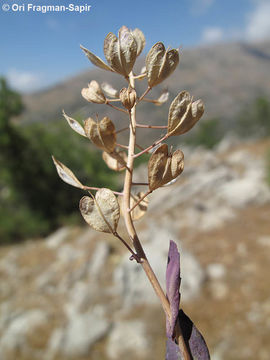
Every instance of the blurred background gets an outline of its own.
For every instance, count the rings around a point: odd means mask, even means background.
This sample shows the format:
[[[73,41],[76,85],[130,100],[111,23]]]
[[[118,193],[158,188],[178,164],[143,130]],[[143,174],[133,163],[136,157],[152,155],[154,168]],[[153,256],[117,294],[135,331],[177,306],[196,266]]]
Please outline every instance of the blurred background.
[[[270,299],[269,295],[270,215],[270,2],[266,0],[201,0],[114,2],[102,0],[76,1],[75,5],[85,6],[79,11],[41,11],[33,5],[70,5],[69,1],[35,1],[28,12],[29,1],[1,0],[0,27],[2,38],[0,43],[0,355],[1,360],[72,360],[165,359],[165,321],[159,303],[139,267],[128,260],[128,255],[112,236],[95,232],[85,225],[78,211],[78,202],[84,193],[60,181],[51,159],[52,154],[71,169],[84,184],[121,191],[123,175],[113,173],[101,159],[101,152],[95,149],[88,140],[73,132],[62,116],[62,110],[80,122],[87,118],[109,116],[119,130],[127,122],[124,115],[106,106],[87,103],[81,96],[81,90],[92,80],[109,83],[119,90],[126,85],[122,77],[93,67],[80,49],[81,44],[103,59],[103,41],[108,32],[116,33],[122,25],[142,30],[146,38],[146,46],[135,67],[136,72],[140,73],[146,55],[153,44],[159,41],[180,51],[180,63],[173,74],[148,95],[155,100],[165,88],[170,94],[168,102],[159,107],[145,101],[138,106],[137,117],[140,123],[166,126],[170,102],[183,89],[205,102],[205,115],[190,133],[170,139],[170,146],[183,149],[185,156],[185,171],[174,185],[158,190],[151,195],[148,213],[135,224],[154,269],[163,286],[170,238],[177,242],[181,251],[182,289],[182,306],[204,335],[214,360],[270,359]],[[139,132],[139,144],[149,146],[162,132],[146,130]],[[147,180],[146,156],[137,160],[135,176],[140,182]],[[142,94],[148,84],[137,81],[137,93]],[[127,144],[126,133],[120,133],[117,141]],[[120,230],[125,237],[124,226],[120,223]]]

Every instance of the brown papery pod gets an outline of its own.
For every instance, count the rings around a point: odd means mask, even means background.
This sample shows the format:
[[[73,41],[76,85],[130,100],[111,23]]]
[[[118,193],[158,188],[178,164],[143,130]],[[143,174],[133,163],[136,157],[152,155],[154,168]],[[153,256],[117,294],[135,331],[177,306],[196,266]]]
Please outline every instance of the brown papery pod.
[[[137,43],[134,37],[130,31],[124,26],[119,30],[118,39],[113,33],[109,33],[106,37],[104,41],[104,54],[111,68],[118,73],[126,77],[131,71],[134,65],[137,55]]]
[[[127,155],[125,151],[115,151],[111,153],[110,154],[104,151],[102,154],[102,157],[105,162],[109,168],[115,171],[120,171],[124,170],[126,165],[127,159]]]
[[[136,101],[137,96],[136,93],[135,89],[131,88],[122,88],[120,91],[119,95],[123,106],[128,110],[131,110],[133,107]]]
[[[152,154],[148,162],[148,175],[149,189],[152,190],[158,188],[163,185],[163,176],[167,162],[168,156],[168,146],[165,144],[163,144],[157,148]]]
[[[97,81],[93,80],[89,83],[88,88],[83,88],[81,92],[82,96],[89,102],[100,104],[104,104],[106,101],[106,99]]]
[[[143,50],[145,46],[145,37],[142,31],[137,28],[131,31],[131,32],[135,39],[137,44],[137,58],[140,55]]]
[[[166,51],[163,42],[158,42],[152,47],[147,55],[146,60],[146,68],[148,80],[148,84],[151,88],[157,85],[167,78],[175,69],[179,62],[179,55],[178,50],[174,49]]]
[[[110,153],[114,151],[116,143],[116,138],[115,127],[113,123],[108,117],[104,117],[101,121],[97,123],[91,118],[86,119],[85,122],[84,126],[85,132],[87,136],[96,146],[105,151]]]
[[[84,196],[81,200],[79,206],[82,215],[86,222],[94,229],[98,231],[107,233],[111,233],[116,231],[120,216],[120,210],[117,198],[111,190],[103,188],[97,191],[95,198]]]
[[[72,186],[82,189],[84,189],[84,187],[71,170],[62,163],[52,156],[53,161],[59,176],[63,181]]]
[[[168,144],[163,144],[153,152],[149,160],[148,165],[148,173],[149,189],[153,190],[166,184],[179,176],[182,172],[184,168],[184,155],[181,150],[177,150],[171,154],[168,153]]]
[[[199,120],[202,116],[204,112],[204,105],[201,99],[194,102],[193,103],[190,95],[187,91],[183,91],[178,94],[171,104],[169,109],[168,122],[168,132],[169,136],[174,136],[183,134],[190,130]]]
[[[94,54],[87,49],[82,46],[79,47],[84,51],[85,54],[88,58],[92,64],[104,70],[110,71],[113,72],[115,71],[105,63],[104,62],[104,61]]]

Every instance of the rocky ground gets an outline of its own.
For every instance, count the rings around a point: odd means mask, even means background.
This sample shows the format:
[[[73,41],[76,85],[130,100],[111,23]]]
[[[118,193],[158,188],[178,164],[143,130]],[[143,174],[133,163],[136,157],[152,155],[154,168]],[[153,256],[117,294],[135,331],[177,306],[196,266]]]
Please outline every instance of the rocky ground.
[[[232,138],[226,138],[214,152],[185,149],[185,171],[177,183],[153,193],[148,213],[137,224],[137,229],[151,263],[160,281],[164,284],[169,239],[177,241],[181,252],[182,288],[182,306],[204,335],[214,360],[236,360],[249,359],[268,360],[270,352],[270,280],[268,275],[270,250],[270,188],[266,185],[264,157],[266,149],[270,147],[270,142],[240,144]],[[95,232],[89,228],[62,228],[46,239],[0,248],[0,360],[102,360],[119,359],[140,360],[165,358],[165,337],[164,318],[159,303],[139,266],[128,260],[128,253],[109,235]],[[142,167],[136,174],[141,181],[147,175]]]

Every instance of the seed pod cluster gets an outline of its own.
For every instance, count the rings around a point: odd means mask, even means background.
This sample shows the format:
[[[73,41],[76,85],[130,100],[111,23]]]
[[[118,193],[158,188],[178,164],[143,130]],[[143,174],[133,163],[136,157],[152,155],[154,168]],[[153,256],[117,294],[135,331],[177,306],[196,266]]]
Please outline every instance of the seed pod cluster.
[[[127,170],[126,178],[131,176],[129,184],[135,185],[132,181],[133,165],[132,156],[137,157],[135,146],[141,147],[136,141],[136,127],[167,128],[167,133],[162,139],[157,141],[160,145],[155,149],[154,144],[141,152],[154,148],[148,163],[148,182],[149,190],[145,192],[131,193],[131,186],[129,189],[129,209],[123,207],[123,203],[127,207],[128,202],[119,196],[119,203],[113,191],[104,188],[97,191],[95,197],[90,193],[92,197],[86,196],[80,200],[80,212],[88,224],[97,231],[115,233],[120,215],[119,204],[123,213],[130,212],[131,220],[137,220],[144,215],[148,207],[148,194],[160,187],[169,185],[174,182],[184,169],[184,155],[181,150],[169,151],[168,145],[160,142],[171,136],[182,135],[191,129],[198,121],[204,113],[204,106],[202,100],[194,100],[187,91],[180,92],[172,102],[169,109],[167,126],[152,126],[136,123],[135,114],[135,108],[143,99],[156,105],[161,105],[167,101],[169,97],[168,89],[164,90],[158,98],[153,100],[146,97],[150,90],[165,80],[177,67],[179,63],[179,51],[175,49],[166,49],[163,43],[159,42],[152,46],[146,57],[145,66],[140,75],[134,75],[132,71],[137,57],[141,54],[145,45],[145,37],[139,29],[131,30],[124,26],[119,29],[118,36],[110,32],[105,38],[103,50],[107,63],[85,48],[81,47],[88,58],[94,65],[102,69],[123,75],[129,84],[119,91],[106,82],[100,84],[93,79],[81,92],[84,99],[91,103],[108,105],[125,113],[129,113],[129,124],[124,126],[118,132],[130,129],[130,136],[129,146],[116,143],[116,130],[114,124],[110,118],[106,116],[99,121],[95,121],[90,117],[86,119],[83,126],[76,120],[63,113],[66,120],[71,128],[79,134],[90,139],[93,144],[103,151],[102,157],[109,168],[115,171]],[[98,188],[85,186],[78,180],[71,170],[57,160],[53,158],[57,171],[62,180],[71,185],[86,191]],[[136,79],[140,80],[147,78],[148,86],[142,96],[137,96],[135,85]],[[120,102],[125,109],[119,107],[115,102]],[[128,155],[122,148],[129,148]],[[147,185],[143,181],[142,183],[136,185]],[[130,144],[134,146],[130,150]]]
[[[115,34],[111,33],[108,34],[105,39],[103,48],[105,57],[108,63],[108,65],[101,59],[97,56],[85,48],[81,46],[82,49],[90,61],[96,66],[104,70],[115,72],[127,77],[133,68],[135,62],[137,57],[142,51],[145,45],[145,38],[142,32],[138,29],[133,30],[129,30],[126,26],[122,26],[118,33],[118,38]]]

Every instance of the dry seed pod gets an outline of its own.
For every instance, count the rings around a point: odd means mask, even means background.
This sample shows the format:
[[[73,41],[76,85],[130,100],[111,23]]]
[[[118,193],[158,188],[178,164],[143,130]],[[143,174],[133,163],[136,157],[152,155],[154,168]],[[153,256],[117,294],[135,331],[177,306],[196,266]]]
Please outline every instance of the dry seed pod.
[[[148,173],[149,189],[153,190],[166,184],[177,177],[181,174],[184,168],[184,156],[181,150],[177,150],[172,154],[168,153],[168,144],[163,144],[155,150],[152,154],[149,160],[148,165]]]
[[[78,188],[84,189],[84,187],[71,170],[59,161],[52,156],[53,161],[59,176],[62,180],[68,184]]]
[[[173,72],[177,66],[179,62],[179,55],[178,50],[174,49],[166,51],[163,42],[158,42],[152,47],[147,55],[146,60],[146,68],[148,80],[148,84],[151,88],[159,84]]]
[[[134,65],[137,55],[137,43],[134,37],[130,31],[124,26],[119,30],[118,39],[113,33],[109,33],[106,37],[104,41],[104,54],[111,68],[116,72],[126,77],[127,77]]]
[[[103,91],[106,95],[110,97],[115,98],[119,96],[118,93],[119,92],[115,89],[109,84],[105,82],[104,81],[101,85],[101,87]]]
[[[84,196],[80,201],[79,207],[82,215],[86,222],[93,228],[98,231],[107,233],[111,233],[116,231],[118,223],[120,216],[120,210],[117,198],[111,190],[104,188],[97,191],[95,198]]]
[[[140,55],[143,50],[143,49],[145,46],[145,38],[143,32],[137,28],[131,31],[131,32],[135,39],[137,44],[137,58]]]
[[[91,118],[86,119],[85,122],[84,126],[85,132],[87,136],[96,146],[105,151],[110,153],[115,150],[116,141],[116,137],[115,128],[113,123],[108,117],[104,117],[101,121],[97,123]]]
[[[109,154],[108,153],[104,151],[102,154],[102,157],[105,162],[109,168],[115,171],[120,171],[124,170],[126,165],[127,159],[127,155],[125,151],[116,151],[115,149],[115,151]]]
[[[168,132],[169,136],[181,135],[185,133],[191,129],[198,121],[202,116],[204,112],[204,105],[201,99],[194,102],[193,103],[190,95],[187,91],[183,91],[178,94],[171,104],[170,106],[168,118]]]
[[[104,63],[102,59],[95,55],[87,49],[82,46],[79,47],[84,51],[85,54],[88,58],[92,64],[104,70],[110,71],[113,72],[115,71],[105,63]]]
[[[136,101],[136,93],[135,89],[131,88],[122,88],[119,93],[122,104],[127,110],[131,110],[134,105]]]
[[[86,135],[84,129],[80,124],[79,122],[72,118],[66,115],[64,111],[63,110],[63,115],[67,121],[70,126],[73,130],[81,135],[86,137]]]
[[[88,88],[83,88],[81,92],[82,96],[89,102],[100,104],[104,104],[106,101],[106,99],[97,81],[93,80],[88,84]]]
[[[143,217],[147,210],[149,202],[148,197],[146,197],[132,210],[131,215],[133,221],[139,220],[142,216]],[[135,195],[131,194],[130,201],[130,208],[131,208],[146,194],[142,192],[140,192]],[[123,207],[123,197],[119,197],[119,201],[120,207],[122,214],[123,214],[125,210]]]

